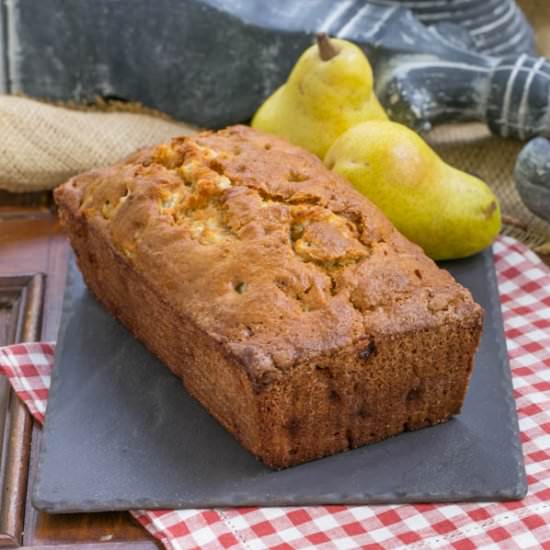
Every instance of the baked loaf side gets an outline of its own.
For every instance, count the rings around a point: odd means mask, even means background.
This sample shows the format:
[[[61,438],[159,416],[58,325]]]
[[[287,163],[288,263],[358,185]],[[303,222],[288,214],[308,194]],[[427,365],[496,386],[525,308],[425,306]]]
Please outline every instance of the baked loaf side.
[[[482,312],[469,293],[395,230],[380,211],[339,176],[327,170],[316,157],[283,141],[240,125],[215,133],[205,133],[141,151],[119,164],[77,176],[56,190],[55,199],[88,286],[98,299],[182,379],[188,390],[251,451],[272,467],[285,467],[441,421],[460,411],[481,332]]]

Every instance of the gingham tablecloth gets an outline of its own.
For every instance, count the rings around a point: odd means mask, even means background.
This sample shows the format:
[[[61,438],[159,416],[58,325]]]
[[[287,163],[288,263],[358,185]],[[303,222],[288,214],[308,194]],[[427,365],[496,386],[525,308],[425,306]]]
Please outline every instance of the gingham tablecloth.
[[[249,550],[272,549],[389,549],[407,547],[412,549],[451,548],[462,550],[481,548],[487,549],[550,548],[550,270],[527,248],[510,238],[502,237],[493,245],[509,353],[529,486],[528,496],[522,501],[495,503],[397,505],[385,506],[326,506],[299,508],[253,508],[132,511],[133,516],[168,549],[208,549],[229,548]],[[29,343],[0,348],[0,368],[38,422],[43,423],[53,362],[54,343]]]

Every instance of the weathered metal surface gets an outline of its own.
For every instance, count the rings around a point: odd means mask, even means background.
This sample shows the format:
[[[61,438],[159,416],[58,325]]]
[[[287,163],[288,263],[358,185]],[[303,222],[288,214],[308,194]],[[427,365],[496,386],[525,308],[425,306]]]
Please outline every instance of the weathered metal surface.
[[[494,56],[517,55],[523,53],[535,54],[534,39],[533,33],[523,14],[516,4],[514,0],[449,0],[445,1],[423,0],[393,0],[412,11],[421,22],[427,25],[437,25],[449,22],[466,30],[472,39],[474,49],[481,53]]]
[[[516,183],[516,187],[523,201],[532,212],[542,218],[550,222],[550,141],[542,137],[538,137],[529,142],[523,149],[518,157],[515,168],[514,174]]]
[[[399,3],[356,0],[309,0],[303,3],[292,0],[223,0],[149,1],[77,0],[4,0],[5,57],[10,91],[63,100],[90,101],[99,96],[137,100],[200,126],[217,127],[249,119],[263,99],[282,83],[301,52],[311,43],[314,32],[321,31],[354,41],[363,47],[375,69],[378,94],[392,117],[421,130],[441,121],[464,120],[484,120],[496,134],[523,138],[548,133],[547,106],[550,66],[545,60],[532,58],[532,33],[513,0],[469,0],[446,4],[425,0],[403,0]],[[500,54],[512,51],[525,53],[503,61],[479,52]],[[423,21],[437,24],[427,28],[404,6],[410,6]]]

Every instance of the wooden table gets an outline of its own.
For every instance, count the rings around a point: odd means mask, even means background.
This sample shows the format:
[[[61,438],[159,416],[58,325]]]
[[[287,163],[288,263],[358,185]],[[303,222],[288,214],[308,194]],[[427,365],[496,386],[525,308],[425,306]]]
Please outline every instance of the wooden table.
[[[13,396],[6,380],[0,379],[0,480],[2,484],[2,500],[0,516],[0,546],[17,546],[22,544],[34,549],[52,545],[61,550],[80,548],[110,550],[134,549],[153,550],[161,547],[126,513],[51,515],[35,511],[30,500],[40,440],[40,429],[33,423],[25,409]],[[60,317],[67,262],[68,244],[61,232],[48,194],[17,196],[0,193],[0,345],[27,340],[55,340]],[[544,260],[550,265],[550,256]]]
[[[0,481],[2,485],[0,515],[0,546],[40,548],[48,546],[63,550],[80,548],[110,550],[128,548],[143,550],[155,550],[162,547],[126,513],[73,514],[51,515],[39,512],[33,507],[30,501],[40,442],[40,429],[35,425],[24,407],[13,395],[7,381],[3,377],[0,381]],[[68,244],[61,232],[48,194],[35,194],[23,196],[9,195],[0,191],[0,345],[27,340],[55,340],[60,317],[67,262]]]

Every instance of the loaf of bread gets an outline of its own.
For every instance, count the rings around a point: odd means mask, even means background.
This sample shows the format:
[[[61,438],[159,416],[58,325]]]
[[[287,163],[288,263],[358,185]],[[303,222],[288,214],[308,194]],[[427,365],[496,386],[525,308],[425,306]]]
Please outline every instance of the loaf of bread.
[[[443,422],[461,410],[482,328],[482,310],[463,287],[400,234],[374,205],[310,154],[275,137],[237,125],[218,132],[207,132],[137,152],[122,163],[76,176],[56,190],[55,199],[87,285],[100,302],[180,378],[189,392],[246,448],[273,468],[282,468],[374,442],[399,433]]]

